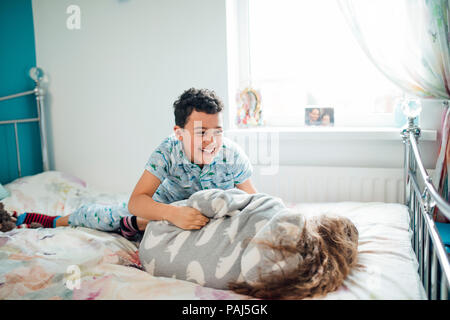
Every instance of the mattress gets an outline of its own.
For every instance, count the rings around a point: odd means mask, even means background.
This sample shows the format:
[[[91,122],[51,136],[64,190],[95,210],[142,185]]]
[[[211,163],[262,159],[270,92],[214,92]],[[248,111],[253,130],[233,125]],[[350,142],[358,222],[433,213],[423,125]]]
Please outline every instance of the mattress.
[[[77,227],[61,227],[53,229],[15,229],[6,233],[0,233],[0,299],[109,299],[232,300],[253,298],[229,291],[203,287],[197,284],[172,278],[156,277],[143,271],[138,255],[138,243],[129,241],[117,234]],[[352,220],[360,233],[358,252],[359,267],[353,270],[338,290],[314,299],[426,299],[417,271],[418,265],[410,244],[412,235],[408,228],[409,220],[407,209],[404,205],[373,202],[364,203],[354,202],[316,203],[286,204],[292,209],[309,216],[325,213],[330,213],[345,216]],[[110,194],[90,187],[85,181],[63,172],[50,171],[18,179],[5,186],[12,195],[1,201],[7,210],[21,212],[30,211],[63,216],[69,214],[82,204],[93,202],[126,206],[130,194]]]

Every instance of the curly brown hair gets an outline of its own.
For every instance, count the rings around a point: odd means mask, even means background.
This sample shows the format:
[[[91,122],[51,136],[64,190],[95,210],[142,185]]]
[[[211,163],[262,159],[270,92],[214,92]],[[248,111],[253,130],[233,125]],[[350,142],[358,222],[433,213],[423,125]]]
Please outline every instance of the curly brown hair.
[[[177,100],[173,104],[175,120],[175,124],[183,129],[188,120],[193,110],[210,114],[215,114],[220,112],[223,110],[224,106],[222,101],[216,94],[213,90],[206,89],[202,89],[190,88],[182,93]]]
[[[284,257],[294,254],[299,255],[298,263],[296,267],[278,274],[270,273],[265,275],[260,273],[258,282],[254,283],[244,282],[230,282],[228,288],[239,294],[243,294],[263,299],[300,299],[311,297],[321,296],[338,289],[353,267],[357,266],[358,231],[353,223],[348,218],[323,215],[305,220],[298,242],[294,243],[282,235],[276,236],[277,242],[263,241],[257,242],[260,244],[279,253]]]

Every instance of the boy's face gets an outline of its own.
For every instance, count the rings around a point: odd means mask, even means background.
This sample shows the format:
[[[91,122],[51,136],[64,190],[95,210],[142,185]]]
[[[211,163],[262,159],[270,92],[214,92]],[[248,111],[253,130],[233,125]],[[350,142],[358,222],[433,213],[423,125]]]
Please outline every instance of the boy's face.
[[[222,146],[223,120],[221,112],[214,114],[208,114],[203,112],[199,112],[194,109],[189,117],[187,122],[183,128],[176,126],[173,128],[178,139],[182,141],[184,149],[184,151],[191,162],[201,165],[211,163],[214,158],[220,150]]]

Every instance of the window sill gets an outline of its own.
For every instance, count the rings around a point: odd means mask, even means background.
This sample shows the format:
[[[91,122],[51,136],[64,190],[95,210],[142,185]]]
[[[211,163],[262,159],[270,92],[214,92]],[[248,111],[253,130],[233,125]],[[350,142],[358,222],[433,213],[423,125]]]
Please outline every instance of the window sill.
[[[257,135],[262,137],[272,134],[278,134],[281,140],[324,140],[328,141],[333,140],[364,140],[401,141],[400,134],[403,128],[389,127],[256,127],[254,128],[246,128],[230,129],[225,131],[225,136],[230,138],[238,136],[249,135]],[[437,130],[432,130],[422,129],[419,141],[437,141]]]

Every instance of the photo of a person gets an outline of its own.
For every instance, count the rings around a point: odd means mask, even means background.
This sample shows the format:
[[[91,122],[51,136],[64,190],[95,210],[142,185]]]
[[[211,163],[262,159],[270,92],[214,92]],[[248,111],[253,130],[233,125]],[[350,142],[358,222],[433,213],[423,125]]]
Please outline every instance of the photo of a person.
[[[312,126],[334,126],[334,109],[332,108],[323,108],[314,107],[310,108],[305,108],[305,125]]]
[[[321,116],[321,124],[322,126],[326,126],[330,125],[330,115],[326,113]]]
[[[318,108],[306,108],[305,117],[305,124],[308,125],[320,125],[320,119],[319,121],[320,115],[320,109]]]

